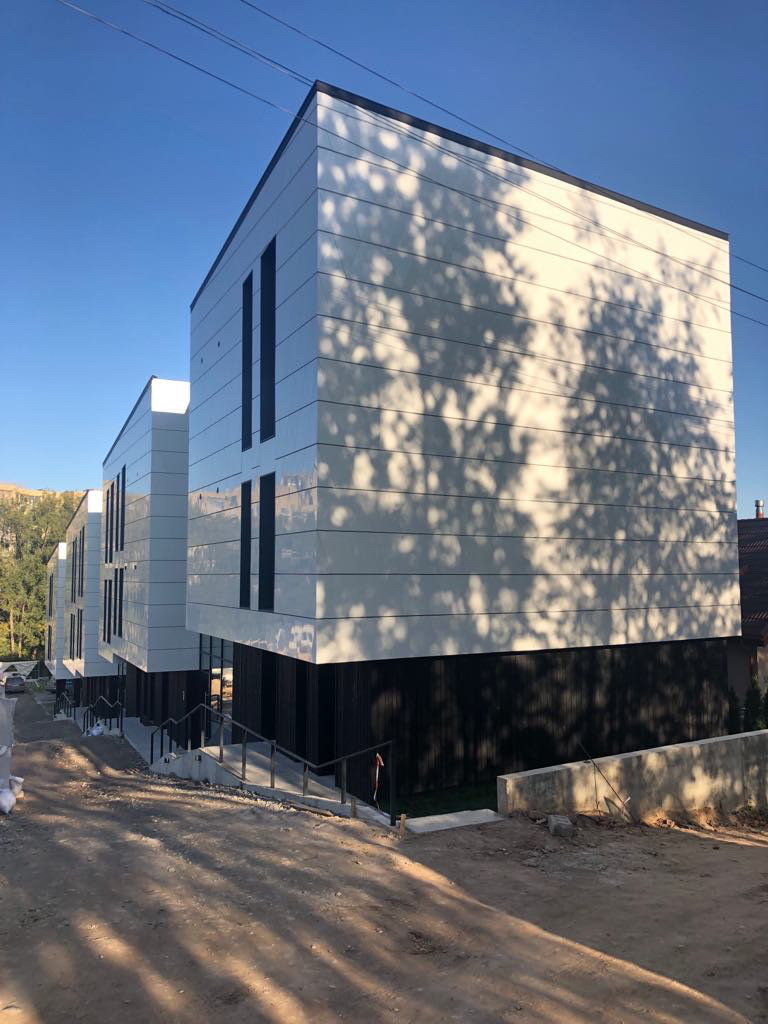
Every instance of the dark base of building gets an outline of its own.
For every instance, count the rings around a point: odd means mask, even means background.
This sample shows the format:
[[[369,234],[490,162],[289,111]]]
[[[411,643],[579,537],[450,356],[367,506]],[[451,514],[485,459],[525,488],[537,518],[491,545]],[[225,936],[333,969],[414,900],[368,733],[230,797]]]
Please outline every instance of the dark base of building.
[[[146,672],[126,662],[122,689],[126,717],[137,717],[146,725],[159,725],[172,718],[179,720],[191,709],[202,703],[208,703],[207,674],[199,671],[188,671]]]
[[[398,794],[407,795],[490,781],[500,774],[593,757],[719,735],[726,731],[728,673],[725,639],[717,639],[523,653],[405,659],[317,666],[235,643],[233,653],[233,718],[317,764],[391,739],[395,741]],[[348,765],[350,789],[364,799],[370,799],[374,754]]]

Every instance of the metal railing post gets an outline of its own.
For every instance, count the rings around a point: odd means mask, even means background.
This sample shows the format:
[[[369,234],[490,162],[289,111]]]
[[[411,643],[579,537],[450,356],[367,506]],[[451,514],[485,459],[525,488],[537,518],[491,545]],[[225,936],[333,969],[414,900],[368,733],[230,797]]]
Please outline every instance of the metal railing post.
[[[165,731],[163,727],[161,727],[160,732],[160,756],[162,759],[164,752],[164,733]]]
[[[303,796],[306,796],[308,792],[308,766],[306,760],[303,765],[302,790]]]
[[[224,733],[224,720],[222,716],[220,723],[219,746],[219,758],[218,756],[219,763],[223,763]]]
[[[247,781],[246,780],[246,742],[245,733],[243,733],[242,749],[241,760],[241,777],[243,782]]]
[[[272,741],[271,745],[270,764],[270,788],[275,789],[275,757],[276,759],[275,741]]]
[[[154,731],[150,737],[150,766],[154,761]]]
[[[390,773],[390,825],[394,828],[396,821],[395,801],[396,789],[396,769],[395,744],[393,740],[389,747]]]
[[[347,785],[347,760],[346,757],[342,759],[341,766],[341,803],[346,805]]]

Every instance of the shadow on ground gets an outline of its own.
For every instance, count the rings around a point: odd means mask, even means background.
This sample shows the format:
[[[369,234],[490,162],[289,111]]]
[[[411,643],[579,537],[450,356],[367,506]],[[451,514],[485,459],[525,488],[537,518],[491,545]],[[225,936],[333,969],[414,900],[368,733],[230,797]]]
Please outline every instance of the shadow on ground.
[[[402,1021],[713,1022],[760,1020],[767,1009],[760,983],[767,965],[762,940],[766,901],[765,834],[585,828],[572,843],[556,840],[527,820],[401,840],[361,824],[283,809],[245,797],[161,781],[136,772],[133,753],[116,740],[71,737],[20,743],[15,752],[16,769],[27,778],[27,794],[12,816],[0,822],[3,865],[0,941],[14,955],[0,985],[3,1020],[24,1022],[127,1021]]]

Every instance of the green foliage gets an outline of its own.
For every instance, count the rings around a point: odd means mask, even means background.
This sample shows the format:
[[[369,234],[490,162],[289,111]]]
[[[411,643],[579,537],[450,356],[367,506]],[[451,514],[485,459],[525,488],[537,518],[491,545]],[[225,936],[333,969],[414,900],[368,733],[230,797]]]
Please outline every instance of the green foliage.
[[[728,694],[727,729],[729,734],[737,734],[742,731],[741,712],[741,704],[734,690],[729,687]]]
[[[46,621],[47,579],[46,564],[56,542],[64,539],[66,528],[81,497],[77,492],[49,492],[37,501],[3,503],[0,507],[0,656],[4,659],[37,659],[43,656]]]
[[[763,700],[757,678],[753,676],[747,691],[745,699],[744,716],[744,721],[743,728],[745,732],[757,730],[763,727]]]

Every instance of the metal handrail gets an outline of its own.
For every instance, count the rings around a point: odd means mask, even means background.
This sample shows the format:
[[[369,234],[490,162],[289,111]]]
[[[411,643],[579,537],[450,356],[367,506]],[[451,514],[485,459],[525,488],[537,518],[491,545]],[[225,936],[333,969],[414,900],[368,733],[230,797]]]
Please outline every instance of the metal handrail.
[[[117,718],[118,729],[123,736],[123,730],[124,708],[122,703],[118,701],[110,702],[102,695],[97,698],[89,707],[85,709],[82,722],[82,730],[84,734],[97,720],[102,719],[109,722],[109,730],[112,731],[112,721]],[[108,710],[107,714],[97,712],[97,707],[102,703]]]
[[[219,751],[218,762],[223,763],[224,734],[225,722],[257,740],[270,745],[270,788],[275,788],[276,756],[278,752],[302,765],[302,795],[308,795],[309,771],[316,773],[322,768],[340,766],[341,772],[340,796],[342,805],[347,803],[347,764],[350,759],[389,748],[390,764],[390,825],[395,826],[395,813],[394,806],[396,771],[394,740],[388,740],[342,756],[318,763],[313,762],[237,721],[230,716],[204,703],[200,703],[178,719],[169,717],[150,734],[150,766],[154,760],[154,737],[160,732],[160,757],[164,757],[164,734],[169,725],[178,726],[197,713],[205,712],[219,719]],[[246,782],[246,739],[242,738],[241,781]],[[178,749],[180,745],[168,728],[168,752],[171,753],[173,741]],[[186,749],[191,750],[191,731],[186,729]],[[201,726],[200,748],[204,746],[205,729]]]
[[[76,705],[66,693],[61,693],[55,698],[54,709],[54,718],[63,711],[66,715],[66,717],[74,719]]]

